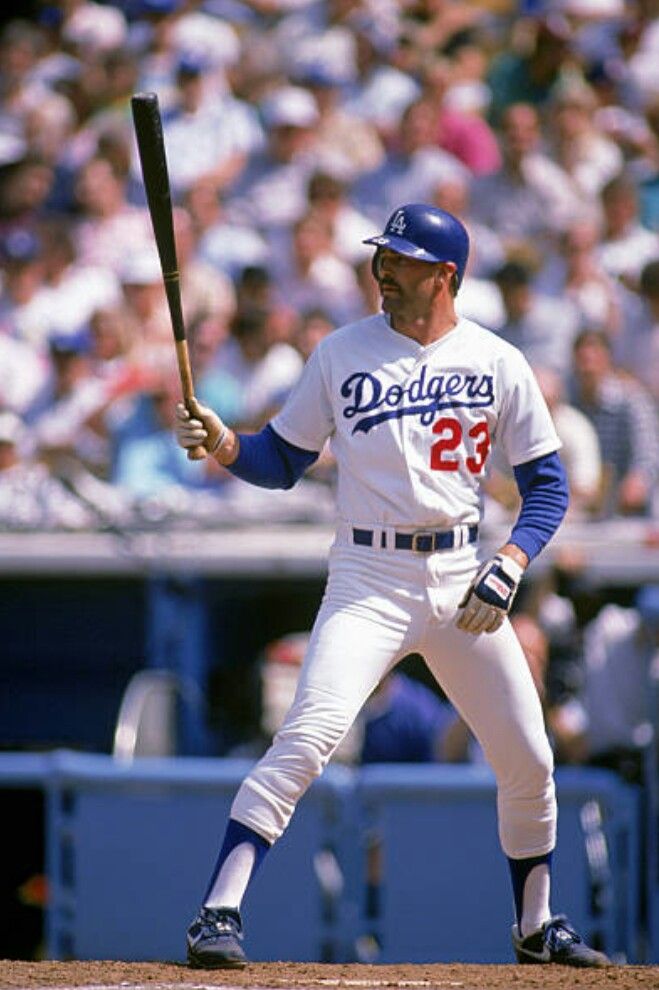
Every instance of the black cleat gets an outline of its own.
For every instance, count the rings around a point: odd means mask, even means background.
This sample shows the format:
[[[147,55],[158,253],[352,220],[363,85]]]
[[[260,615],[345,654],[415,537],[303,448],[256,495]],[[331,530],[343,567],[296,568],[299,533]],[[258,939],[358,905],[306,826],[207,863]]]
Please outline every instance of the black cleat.
[[[199,913],[189,927],[187,933],[187,963],[194,968],[212,969],[217,968],[242,968],[246,966],[247,960],[241,944],[243,937],[241,916],[237,910],[230,908],[210,908],[202,907]]]
[[[518,927],[514,925],[512,931],[513,944],[518,964],[559,964],[576,967],[605,967],[613,965],[605,954],[589,947],[574,930],[565,916],[559,915],[550,919],[538,930],[525,937],[520,936]]]

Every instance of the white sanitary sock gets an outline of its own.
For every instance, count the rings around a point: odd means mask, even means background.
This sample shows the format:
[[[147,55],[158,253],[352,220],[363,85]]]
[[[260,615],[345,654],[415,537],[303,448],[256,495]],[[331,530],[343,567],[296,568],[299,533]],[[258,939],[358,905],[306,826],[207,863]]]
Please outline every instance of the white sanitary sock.
[[[538,930],[551,916],[549,901],[550,893],[550,873],[548,864],[542,863],[533,867],[526,879],[524,886],[522,916],[520,924],[521,934],[526,936]]]
[[[241,842],[231,850],[223,864],[204,902],[204,906],[213,908],[222,907],[229,907],[239,910],[244,895],[251,877],[256,857],[256,848],[249,842]]]

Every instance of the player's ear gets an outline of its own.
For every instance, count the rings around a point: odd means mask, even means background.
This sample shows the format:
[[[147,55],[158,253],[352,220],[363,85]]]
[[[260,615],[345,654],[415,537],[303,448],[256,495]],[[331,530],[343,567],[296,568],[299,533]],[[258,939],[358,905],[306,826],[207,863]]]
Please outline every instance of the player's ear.
[[[437,265],[437,272],[438,280],[446,283],[452,294],[454,294],[453,287],[457,272],[457,266],[452,262],[447,261]]]
[[[372,258],[371,267],[372,274],[376,281],[379,281],[380,277],[381,261],[381,250],[378,246]]]

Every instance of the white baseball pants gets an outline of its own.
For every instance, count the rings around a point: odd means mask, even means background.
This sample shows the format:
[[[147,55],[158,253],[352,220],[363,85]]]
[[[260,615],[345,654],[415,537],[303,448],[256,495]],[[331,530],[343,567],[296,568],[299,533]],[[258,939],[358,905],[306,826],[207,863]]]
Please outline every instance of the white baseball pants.
[[[402,658],[413,652],[421,654],[440,685],[479,741],[496,777],[500,843],[507,857],[524,858],[545,854],[555,846],[556,820],[552,751],[547,739],[540,702],[521,648],[508,620],[496,633],[473,636],[455,627],[456,608],[478,565],[474,546],[424,555],[402,550],[383,550],[345,545],[339,539],[330,552],[329,576],[291,709],[268,751],[244,780],[232,805],[231,816],[274,843],[288,825],[297,803],[315,777],[319,775],[376,685]]]

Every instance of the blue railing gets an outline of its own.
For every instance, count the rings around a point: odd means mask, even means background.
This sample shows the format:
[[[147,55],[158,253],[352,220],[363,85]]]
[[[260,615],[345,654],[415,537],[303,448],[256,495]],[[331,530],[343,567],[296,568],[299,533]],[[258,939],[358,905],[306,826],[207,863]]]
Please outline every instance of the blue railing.
[[[509,933],[512,908],[506,864],[497,839],[494,777],[486,767],[429,765],[384,765],[356,770],[331,765],[303,799],[289,829],[269,855],[244,904],[248,953],[252,959],[400,962],[512,962]],[[215,856],[233,796],[250,764],[244,761],[186,758],[144,758],[122,765],[108,756],[55,751],[44,754],[0,754],[0,786],[42,787],[47,795],[45,828],[50,895],[46,913],[46,942],[49,958],[183,959],[185,930],[197,906]],[[558,770],[559,832],[554,871],[554,909],[566,912],[586,937],[622,962],[658,962],[656,846],[641,853],[643,841],[653,841],[640,790],[624,783],[613,772],[581,768]]]

